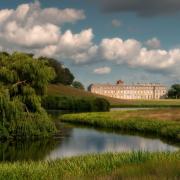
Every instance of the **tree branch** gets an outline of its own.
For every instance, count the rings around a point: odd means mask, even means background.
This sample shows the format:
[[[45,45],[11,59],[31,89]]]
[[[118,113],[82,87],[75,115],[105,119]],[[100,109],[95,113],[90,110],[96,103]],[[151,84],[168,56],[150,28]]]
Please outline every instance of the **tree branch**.
[[[12,85],[15,86],[17,85],[26,83],[27,80],[23,80],[25,81],[19,81],[16,83]]]

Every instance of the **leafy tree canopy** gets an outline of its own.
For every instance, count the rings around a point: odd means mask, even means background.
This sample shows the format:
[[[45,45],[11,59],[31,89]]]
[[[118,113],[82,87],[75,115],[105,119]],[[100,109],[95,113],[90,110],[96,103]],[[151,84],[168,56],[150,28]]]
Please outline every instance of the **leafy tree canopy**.
[[[168,96],[169,98],[173,98],[180,99],[180,84],[174,84],[174,86],[173,84],[168,92]]]
[[[78,81],[74,81],[72,84],[73,87],[75,88],[84,90],[85,89],[83,84],[82,83]]]
[[[48,120],[48,117],[44,110],[41,106],[41,95],[45,94],[48,83],[50,81],[55,77],[55,73],[53,69],[47,65],[47,61],[40,61],[24,53],[20,53],[16,52],[11,55],[7,53],[2,52],[0,55],[0,133],[6,130],[9,134],[13,133],[17,133],[16,129],[20,129],[19,133],[23,132],[23,128],[17,128],[20,124],[27,129],[25,125],[25,121],[29,121],[28,123],[33,122],[29,120],[38,120],[44,119]],[[34,133],[37,135],[41,133],[41,130],[31,125],[34,129],[30,132],[33,134]]]
[[[42,57],[38,58],[41,60],[43,60],[47,61],[50,66],[54,69],[56,73],[56,77],[50,82],[54,84],[60,83],[66,85],[71,85],[74,79],[74,76],[69,69],[65,67],[58,61],[52,58]]]

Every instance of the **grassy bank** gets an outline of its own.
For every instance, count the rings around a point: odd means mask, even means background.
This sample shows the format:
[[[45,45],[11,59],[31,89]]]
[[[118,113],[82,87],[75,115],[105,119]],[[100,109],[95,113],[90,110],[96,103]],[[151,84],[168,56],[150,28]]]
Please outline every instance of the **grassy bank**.
[[[67,114],[60,117],[61,121],[74,123],[77,124],[90,125],[88,126],[107,128],[119,130],[125,130],[137,132],[147,133],[157,135],[164,138],[171,139],[174,141],[180,141],[180,109],[158,109],[154,110],[149,110],[127,111],[118,111],[114,112],[98,113],[87,113],[71,114]]]
[[[158,153],[136,152],[130,153],[118,153],[114,154],[112,153],[108,153],[100,155],[90,155],[82,156],[47,162],[43,161],[37,162],[27,162],[5,163],[0,163],[0,179],[15,179],[19,180],[30,179],[39,179],[37,180],[46,179],[50,180],[61,179],[78,179],[81,177],[87,179],[116,179],[145,178],[149,179],[151,178],[155,179],[168,178],[176,179],[180,178],[180,171],[179,173],[180,165],[180,152],[172,153]]]
[[[111,107],[118,107],[123,108],[130,107],[128,108],[135,107],[157,107],[161,108],[176,107],[180,107],[180,100],[178,99],[161,99],[159,100],[127,100],[123,102],[115,103],[111,103]]]

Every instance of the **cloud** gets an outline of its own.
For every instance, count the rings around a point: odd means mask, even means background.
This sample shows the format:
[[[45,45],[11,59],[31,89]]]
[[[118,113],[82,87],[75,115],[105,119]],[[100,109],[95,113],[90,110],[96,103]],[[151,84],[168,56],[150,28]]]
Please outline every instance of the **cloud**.
[[[84,10],[69,9],[65,9],[49,8],[42,9],[38,0],[34,3],[26,4],[19,5],[16,9],[9,9],[11,10],[6,9],[0,10],[0,41],[6,45],[14,47],[14,46],[34,48],[41,47],[49,45],[57,44],[61,35],[61,31],[60,26],[65,23],[74,23],[85,18]]]
[[[102,75],[103,74],[109,74],[111,72],[111,68],[109,67],[102,67],[94,69],[93,73],[96,74]]]
[[[160,40],[156,39],[158,38],[153,38],[151,39],[146,41],[145,44],[145,45],[151,49],[159,49],[161,47],[161,43]]]
[[[115,61],[119,63],[119,64],[125,62],[126,60],[133,59],[137,56],[138,56],[139,52],[141,48],[141,43],[136,40],[132,39],[129,39],[125,41],[121,40],[123,39],[117,38],[113,38],[111,39],[103,39],[101,43],[100,42],[99,50],[101,55],[103,59],[105,59],[109,61]]]
[[[132,0],[134,1],[130,0],[101,0],[101,4],[104,11],[107,12],[133,12],[140,16],[145,17],[149,17],[163,15],[176,14],[174,13],[180,12],[180,1],[178,0]]]
[[[115,27],[120,27],[122,24],[122,22],[116,19],[113,19],[112,22],[112,26]]]
[[[92,29],[87,29],[82,31],[78,34],[74,34],[69,30],[66,31],[59,39],[58,43],[55,45],[46,46],[46,47],[39,51],[40,56],[41,55],[52,56],[59,56],[64,59],[68,59],[73,60],[74,63],[78,64],[82,63],[86,63],[87,61],[91,60],[97,55],[97,51],[98,47],[92,43],[92,40],[94,36]]]
[[[3,48],[11,51],[16,50],[31,51],[29,52],[34,53],[37,55],[43,55],[55,57],[63,59],[73,60],[72,61],[77,64],[86,62],[94,57],[97,53],[98,46],[94,45],[92,41],[94,36],[92,29],[85,29],[80,32],[75,34],[70,30],[66,30],[65,32],[61,32],[61,26],[65,23],[74,23],[85,18],[85,15],[83,10],[72,9],[68,8],[64,9],[50,8],[42,8],[38,0],[34,3],[24,4],[19,5],[16,9],[4,9],[0,10],[0,44]]]
[[[41,47],[45,45],[57,43],[60,35],[60,29],[56,26],[52,24],[40,25],[36,25],[32,27],[22,27],[18,26],[17,22],[13,21],[9,22],[8,22],[4,28],[3,31],[0,32],[0,39],[12,44],[24,47],[34,48]]]
[[[123,41],[122,39],[118,38],[114,38],[110,39],[103,39],[99,47],[100,54],[102,59],[104,59],[107,61],[115,62],[117,64],[125,64],[133,68],[139,67],[149,71],[164,73],[164,72],[172,74],[180,75],[178,68],[180,64],[180,49],[172,49],[168,50],[158,49],[147,49],[145,46],[144,48],[142,43],[134,39],[130,39]]]
[[[22,25],[26,26],[29,25],[30,26],[38,24],[50,23],[56,25],[60,25],[66,23],[74,23],[80,20],[81,20],[85,19],[85,15],[83,10],[72,9],[68,8],[64,9],[52,8],[46,8],[42,9],[39,1],[34,2],[36,3],[23,4],[19,5],[16,9],[6,9],[0,10],[0,23],[2,23],[5,21],[17,21],[19,25],[24,26]]]

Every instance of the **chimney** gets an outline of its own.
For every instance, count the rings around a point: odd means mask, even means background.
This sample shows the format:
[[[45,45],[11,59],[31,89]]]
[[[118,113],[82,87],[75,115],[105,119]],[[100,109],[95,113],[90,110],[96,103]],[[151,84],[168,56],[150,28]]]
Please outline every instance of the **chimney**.
[[[124,81],[120,80],[119,80],[115,83],[118,85],[123,85],[124,83]]]

